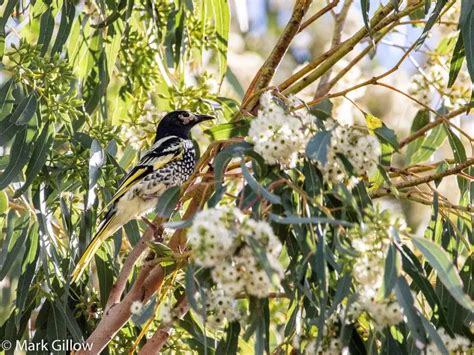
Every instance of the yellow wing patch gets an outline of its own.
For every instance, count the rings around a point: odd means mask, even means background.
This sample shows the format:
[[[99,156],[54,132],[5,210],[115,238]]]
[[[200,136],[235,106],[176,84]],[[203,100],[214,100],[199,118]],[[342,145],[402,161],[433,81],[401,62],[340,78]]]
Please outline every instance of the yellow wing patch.
[[[121,197],[130,190],[130,188],[140,181],[140,176],[148,169],[149,165],[145,165],[144,167],[138,169],[131,175],[127,179],[123,181],[116,192],[112,198],[102,210],[100,213],[101,214],[107,210],[115,201]],[[182,159],[183,153],[184,155],[184,150],[181,149],[178,154],[169,154],[162,156],[158,157],[155,161],[151,160],[148,162],[141,162],[145,164],[150,164],[150,162],[153,167],[154,172],[155,171],[163,167],[170,162],[175,159]]]

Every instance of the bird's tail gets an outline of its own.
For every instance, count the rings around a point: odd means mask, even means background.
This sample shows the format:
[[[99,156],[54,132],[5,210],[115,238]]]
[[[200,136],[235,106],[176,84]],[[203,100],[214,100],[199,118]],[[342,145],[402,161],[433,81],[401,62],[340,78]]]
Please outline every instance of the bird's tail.
[[[112,213],[114,214],[109,215],[100,226],[98,230],[89,244],[78,262],[72,274],[72,283],[78,280],[86,269],[89,264],[104,240],[114,233],[122,225],[118,220],[116,213]]]

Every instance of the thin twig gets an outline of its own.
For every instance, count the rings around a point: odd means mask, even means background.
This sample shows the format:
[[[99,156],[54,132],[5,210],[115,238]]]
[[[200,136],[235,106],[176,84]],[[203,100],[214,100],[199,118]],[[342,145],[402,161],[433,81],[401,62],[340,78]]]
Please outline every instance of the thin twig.
[[[344,4],[340,12],[335,15],[335,21],[332,41],[331,44],[331,48],[337,47],[341,42],[342,33],[344,26],[350,7],[354,0],[345,0]],[[314,96],[316,98],[325,95],[329,90],[327,84],[331,76],[332,68],[330,68],[321,78],[319,82],[318,87]]]
[[[252,111],[258,101],[259,97],[253,97],[249,99],[253,92],[257,92],[266,88],[272,79],[277,68],[288,49],[292,40],[298,32],[303,18],[312,0],[297,0],[294,6],[292,15],[271,53],[258,72],[251,85],[244,96],[242,107],[248,111]]]
[[[454,167],[438,173],[428,175],[420,178],[415,179],[411,179],[392,185],[397,189],[402,189],[428,183],[435,180],[440,179],[447,176],[454,175],[460,173],[465,169],[470,166],[474,165],[474,158],[470,158]],[[392,192],[392,188],[388,187],[378,189],[369,193],[370,197],[375,198],[381,197],[389,194]]]
[[[334,0],[327,5],[312,16],[302,23],[298,31],[298,33],[302,32],[305,29],[310,25],[317,20],[322,16],[333,9],[333,8],[337,6],[340,0]]]

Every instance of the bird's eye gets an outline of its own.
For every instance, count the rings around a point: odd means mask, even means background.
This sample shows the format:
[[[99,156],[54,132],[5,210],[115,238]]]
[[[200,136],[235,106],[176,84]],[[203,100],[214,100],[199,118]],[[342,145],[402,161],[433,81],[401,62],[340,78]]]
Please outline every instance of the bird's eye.
[[[188,112],[184,112],[182,115],[182,117],[187,118],[191,117],[190,116],[190,113]]]

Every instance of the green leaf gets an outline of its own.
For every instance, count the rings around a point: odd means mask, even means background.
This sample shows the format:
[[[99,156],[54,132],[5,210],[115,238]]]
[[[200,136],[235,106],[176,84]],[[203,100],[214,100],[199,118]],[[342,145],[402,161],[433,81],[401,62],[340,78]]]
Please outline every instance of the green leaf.
[[[381,142],[382,143],[386,143],[392,147],[395,151],[399,151],[399,145],[398,140],[396,136],[395,131],[391,129],[384,125],[380,127],[374,129],[374,133]]]
[[[5,241],[2,250],[2,256],[6,254],[6,257],[0,265],[0,281],[4,279],[7,275],[13,265],[19,260],[21,260],[25,250],[25,246],[24,241],[26,239],[28,232],[28,227],[29,227],[27,223],[22,223],[22,220],[20,220],[15,227],[15,229],[21,229],[21,232],[15,231],[9,239],[7,244]],[[4,252],[7,251],[7,253]]]
[[[5,191],[0,191],[0,214],[4,214],[7,211],[8,207],[8,197]]]
[[[217,154],[214,163],[215,185],[215,194],[222,194],[225,187],[223,186],[224,180],[224,173],[227,166],[233,158],[249,152],[252,150],[252,145],[246,142],[241,142],[227,147]]]
[[[160,197],[156,208],[157,214],[161,216],[166,218],[170,216],[175,209],[180,197],[180,186],[175,186],[166,190]]]
[[[250,173],[245,163],[244,158],[241,161],[241,167],[242,173],[245,179],[250,187],[257,195],[262,197],[274,204],[281,204],[281,197],[270,192],[264,187],[260,184],[258,182]]]
[[[306,150],[306,156],[310,159],[319,161],[323,166],[327,163],[328,155],[329,148],[331,140],[331,131],[321,131],[317,132],[315,136],[311,138],[307,145]]]
[[[449,127],[448,125],[444,125],[447,132],[448,140],[450,144],[453,154],[456,163],[462,163],[466,161],[467,157],[465,149],[463,144],[459,137],[453,133],[453,132]]]
[[[24,128],[19,132],[18,132],[12,145],[10,159],[7,167],[0,176],[0,190],[1,190],[8,186],[14,178],[16,178],[21,171],[23,167],[27,162],[29,158],[29,144],[26,143],[26,134],[27,130]]]
[[[418,149],[412,156],[409,163],[411,165],[426,161],[428,159],[429,159],[444,142],[446,138],[446,131],[441,124],[433,129],[427,137],[424,137]]]
[[[34,143],[32,154],[25,173],[26,179],[24,183],[15,193],[14,197],[18,197],[26,191],[33,181],[45,163],[49,152],[54,140],[49,124],[46,124],[43,129]]]
[[[51,303],[50,311],[48,315],[47,326],[47,338],[50,345],[55,341],[57,343],[61,341],[66,339],[67,335],[67,330],[66,332],[67,327],[63,317],[60,311]],[[59,351],[57,349],[54,353],[58,355],[62,354],[66,355],[66,351]]]
[[[353,225],[352,223],[345,221],[333,219],[325,217],[300,217],[295,215],[285,216],[279,216],[274,214],[270,214],[269,219],[274,222],[280,224],[320,224],[339,225],[348,227],[352,227]]]
[[[114,276],[113,263],[113,257],[109,256],[112,254],[109,250],[107,243],[104,243],[105,248],[103,247],[99,249],[95,255],[95,261],[97,269],[97,275],[99,283],[99,287],[100,301],[102,307],[105,307],[111,290],[114,283],[113,276]]]
[[[400,258],[398,253],[394,245],[390,244],[385,262],[384,277],[384,294],[385,298],[388,298],[395,285],[398,278],[400,274]]]
[[[13,104],[13,101],[12,92],[15,86],[14,83],[14,79],[9,79],[0,89],[0,119],[2,119],[10,113],[11,108]]]
[[[195,281],[194,276],[194,272],[195,272],[193,264],[189,264],[186,269],[185,276],[185,278],[186,296],[190,306],[193,310],[199,314],[202,312],[202,311],[199,306],[196,299],[196,296],[198,292]]]
[[[474,6],[470,3],[471,6],[465,4],[466,0],[463,3],[461,14],[460,27],[464,45],[468,69],[472,82],[474,82]]]
[[[370,0],[361,0],[361,3],[360,3],[364,24],[367,29],[370,35],[371,30],[370,27],[369,15],[370,5]]]
[[[105,54],[107,65],[107,73],[109,78],[111,78],[113,73],[113,69],[115,68],[117,59],[121,45],[123,32],[122,32],[117,25],[109,26],[109,29],[107,39],[105,45]]]
[[[451,88],[455,81],[461,69],[465,56],[466,56],[462,36],[463,35],[459,34],[457,41],[452,54],[449,73],[449,78],[447,86],[449,88]]]
[[[370,25],[369,16],[370,4],[370,0],[360,0],[360,8],[362,11],[362,18],[364,21],[365,28],[367,28],[367,30],[369,33],[370,35]]]
[[[449,143],[456,163],[464,163],[467,159],[467,155],[463,144],[460,138],[455,134],[453,132],[449,126],[445,123],[445,127],[447,134]],[[460,176],[457,176],[458,185],[460,189],[461,195],[467,190],[468,186],[468,181],[464,178]]]
[[[241,120],[228,123],[220,124],[204,131],[204,133],[210,135],[213,140],[223,140],[234,137],[245,137],[248,133],[249,126],[249,122],[245,120]]]
[[[219,74],[222,79],[226,73],[227,63],[227,53],[228,39],[230,27],[230,10],[228,0],[205,0],[206,7],[211,11],[206,11],[207,16],[206,20],[214,21],[215,23],[217,42],[217,55],[219,66]]]
[[[430,120],[430,113],[427,109],[422,109],[417,112],[414,119],[410,130],[410,134],[414,133],[428,124]],[[407,147],[406,158],[406,164],[409,164],[410,160],[414,153],[418,151],[421,146],[423,142],[424,137],[420,137],[409,143]]]
[[[276,270],[272,266],[269,261],[265,250],[261,243],[253,237],[247,237],[246,240],[247,244],[249,245],[256,260],[258,265],[263,268],[269,279],[272,280]]]
[[[416,290],[420,290],[422,292],[431,308],[431,309],[436,310],[436,314],[442,323],[446,323],[447,318],[442,304],[431,283],[425,275],[425,271],[417,258],[407,246],[403,246],[400,250],[402,257],[402,263],[403,269],[413,280],[411,287]]]
[[[52,13],[53,7],[51,6],[41,15],[40,26],[40,30],[38,40],[38,45],[42,46],[41,50],[41,54],[43,57],[46,53],[53,34],[55,24],[54,17]]]
[[[15,124],[20,125],[24,125],[28,123],[34,115],[36,110],[37,102],[35,95],[31,94],[30,96],[24,98],[20,103],[15,110],[12,115],[12,121],[15,121]]]
[[[68,37],[71,32],[72,25],[75,17],[75,8],[74,4],[68,1],[64,1],[62,6],[61,13],[61,18],[59,27],[56,39],[54,43],[51,51],[51,55],[62,52],[64,44],[66,43]]]
[[[305,160],[303,168],[303,174],[305,177],[304,184],[304,188],[306,192],[307,192],[309,196],[313,197],[320,192],[322,183],[320,176],[315,166],[309,162],[310,161]]]
[[[226,338],[221,340],[218,345],[216,351],[216,355],[228,355],[237,354],[238,349],[238,345],[240,330],[240,324],[237,320],[228,324],[225,331],[226,333]]]
[[[423,31],[423,32],[417,41],[417,46],[420,46],[424,42],[430,31],[438,19],[443,9],[447,2],[447,0],[437,0],[435,7],[428,20]]]
[[[435,343],[438,348],[438,349],[442,355],[449,355],[449,351],[447,350],[443,340],[441,338],[435,327],[422,315],[420,315],[420,318],[422,322],[423,326],[431,341]]]
[[[414,300],[409,286],[406,280],[401,275],[397,280],[395,287],[395,293],[398,301],[401,307],[406,318],[406,322],[410,330],[412,335],[417,341],[421,342],[420,347],[427,344],[426,334],[425,333],[424,328],[417,310],[414,304]]]
[[[462,281],[456,270],[456,269],[449,256],[444,249],[431,241],[421,238],[413,238],[413,243],[423,254],[431,266],[435,269],[440,280],[446,288],[462,307],[468,310],[472,310],[474,307],[473,301],[464,293]]]
[[[83,342],[83,338],[81,330],[77,321],[68,306],[55,303],[54,302],[54,306],[61,314],[63,319],[64,319],[66,326],[73,338],[75,342]]]
[[[4,52],[5,46],[5,39],[6,35],[5,30],[5,26],[7,23],[15,7],[18,3],[18,0],[9,0],[8,2],[3,9],[3,13],[1,18],[0,19],[0,61],[2,60]],[[3,1],[0,2],[3,4]]]

